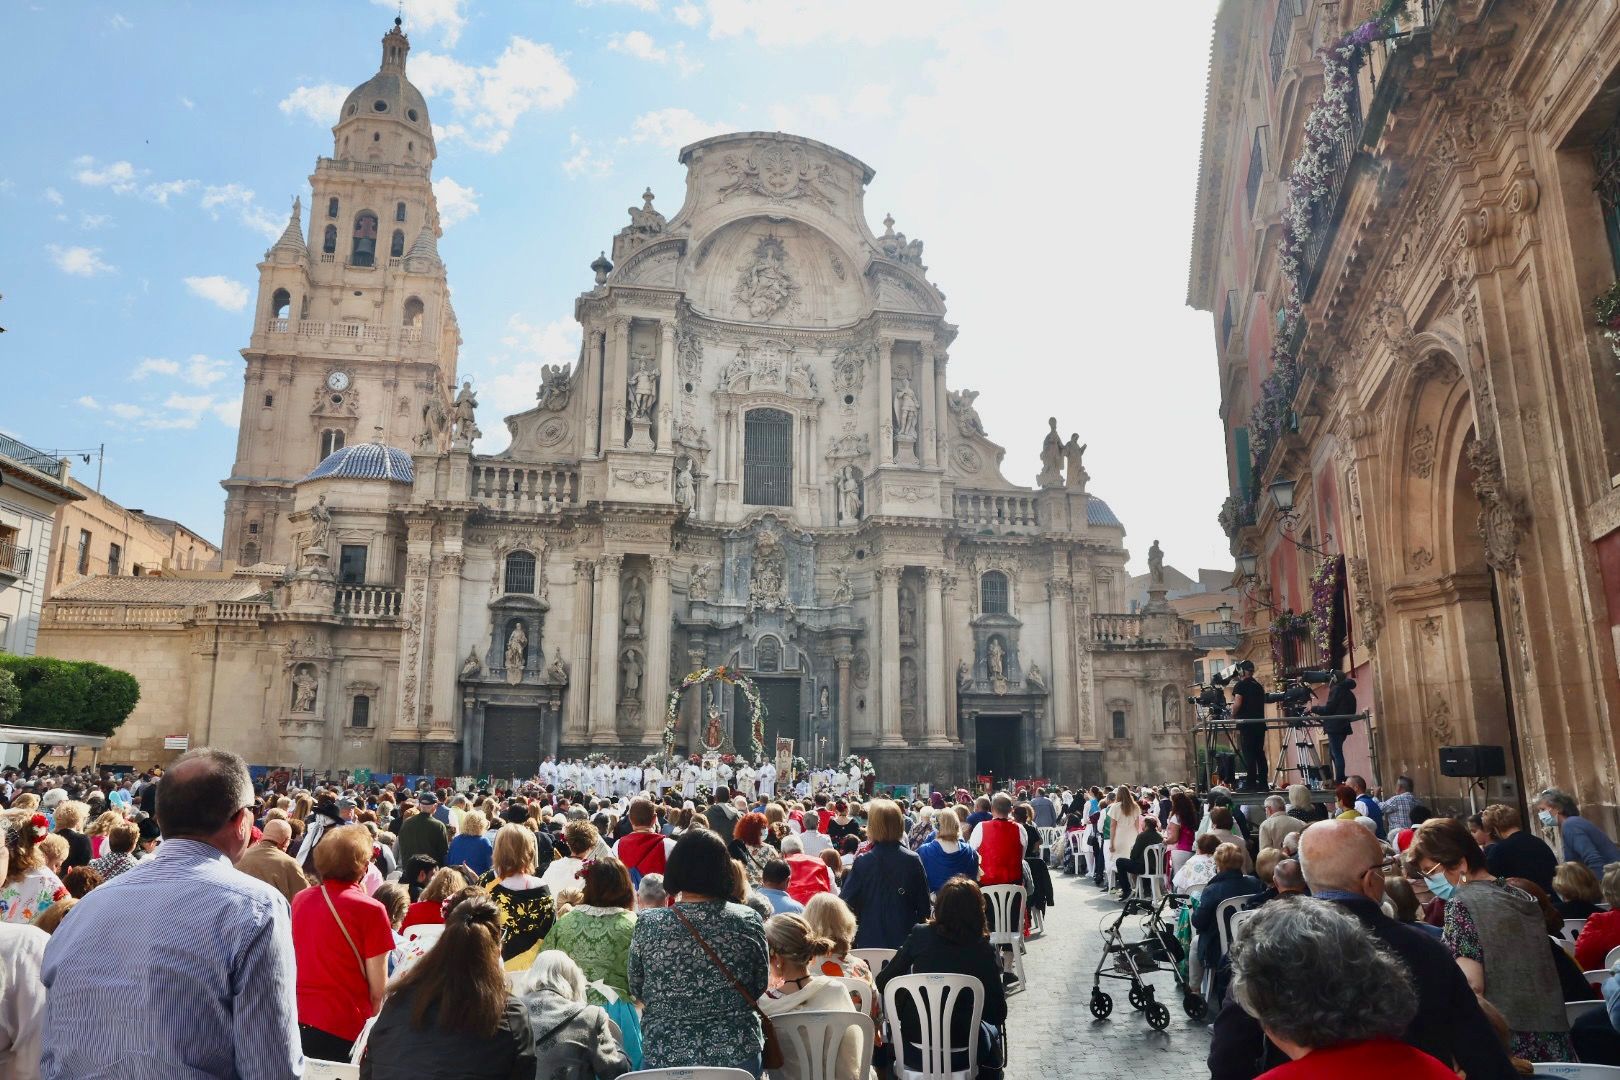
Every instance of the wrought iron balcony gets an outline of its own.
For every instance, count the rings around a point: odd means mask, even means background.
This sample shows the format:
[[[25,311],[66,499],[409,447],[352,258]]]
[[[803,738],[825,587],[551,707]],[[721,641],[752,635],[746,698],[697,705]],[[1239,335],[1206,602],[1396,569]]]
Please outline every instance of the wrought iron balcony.
[[[1194,644],[1200,648],[1232,650],[1240,643],[1242,631],[1239,623],[1229,620],[1198,624],[1193,631],[1192,638]]]
[[[22,548],[11,542],[0,541],[0,575],[16,579],[24,578],[27,574],[31,556],[31,548]]]
[[[1309,218],[1309,229],[1301,255],[1301,296],[1308,299],[1313,291],[1320,273],[1322,260],[1335,232],[1352,168],[1363,138],[1365,118],[1361,102],[1359,83],[1353,73],[1360,67],[1358,62],[1353,67],[1346,99],[1346,105],[1349,123],[1331,150],[1325,184],[1327,193],[1314,203]]]

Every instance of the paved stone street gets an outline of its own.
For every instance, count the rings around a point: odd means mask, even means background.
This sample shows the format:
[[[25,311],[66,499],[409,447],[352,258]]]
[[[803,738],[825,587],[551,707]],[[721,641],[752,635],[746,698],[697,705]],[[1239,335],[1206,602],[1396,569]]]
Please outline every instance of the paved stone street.
[[[1171,1011],[1171,1023],[1164,1033],[1153,1031],[1126,999],[1129,982],[1104,979],[1103,987],[1114,999],[1114,1011],[1107,1020],[1094,1020],[1088,1008],[1093,976],[1104,943],[1099,928],[1105,916],[1119,909],[1089,879],[1053,874],[1056,906],[1048,912],[1044,937],[1032,943],[1025,960],[1030,989],[1009,998],[1010,1049],[1007,1080],[1073,1080],[1096,1077],[1137,1080],[1185,1080],[1204,1075],[1209,1036],[1205,1024],[1187,1019],[1171,973],[1163,971],[1148,976],[1157,996]],[[1139,936],[1127,921],[1127,941]]]

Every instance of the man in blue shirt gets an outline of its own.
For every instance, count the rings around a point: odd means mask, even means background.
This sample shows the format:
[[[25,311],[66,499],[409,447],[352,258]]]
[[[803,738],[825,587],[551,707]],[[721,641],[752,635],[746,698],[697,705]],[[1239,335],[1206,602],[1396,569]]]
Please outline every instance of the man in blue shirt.
[[[1546,827],[1558,826],[1561,834],[1564,860],[1585,863],[1601,881],[1606,864],[1620,861],[1620,848],[1595,824],[1581,816],[1578,805],[1572,797],[1554,787],[1542,791],[1537,800],[1539,821]]]
[[[786,891],[791,877],[791,869],[785,861],[773,858],[766,863],[761,872],[761,887],[757,890],[770,904],[774,914],[802,914],[805,906],[790,896]]]
[[[1345,782],[1357,792],[1356,806],[1363,814],[1375,822],[1377,837],[1381,840],[1386,839],[1386,832],[1381,805],[1368,791],[1364,776],[1351,774]]]

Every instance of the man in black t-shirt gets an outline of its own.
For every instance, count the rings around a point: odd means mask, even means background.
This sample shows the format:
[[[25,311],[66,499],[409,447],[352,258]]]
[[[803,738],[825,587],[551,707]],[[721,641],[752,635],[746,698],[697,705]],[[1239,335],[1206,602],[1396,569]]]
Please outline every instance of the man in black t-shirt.
[[[1236,666],[1241,679],[1232,687],[1234,703],[1231,716],[1239,723],[1240,743],[1246,775],[1244,790],[1263,790],[1269,786],[1265,744],[1265,691],[1254,677],[1255,666],[1252,661],[1244,660]]]

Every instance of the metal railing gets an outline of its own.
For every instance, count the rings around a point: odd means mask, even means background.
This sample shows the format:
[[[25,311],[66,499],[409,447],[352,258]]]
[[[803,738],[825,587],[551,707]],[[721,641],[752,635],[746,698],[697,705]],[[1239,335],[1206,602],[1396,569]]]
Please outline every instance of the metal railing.
[[[16,578],[21,578],[27,576],[31,555],[31,548],[22,548],[11,542],[0,541],[0,573]]]
[[[1288,47],[1291,40],[1294,19],[1303,11],[1303,0],[1279,0],[1269,50],[1269,69],[1273,86],[1277,83],[1286,63]]]
[[[63,466],[61,460],[43,451],[10,437],[0,433],[0,457],[7,457],[20,464],[57,479],[61,479]]]
[[[339,585],[337,589],[334,604],[335,614],[357,618],[398,618],[402,608],[402,589],[372,585]]]
[[[1327,194],[1315,202],[1309,218],[1309,229],[1301,255],[1301,296],[1308,299],[1314,288],[1321,269],[1321,261],[1331,241],[1351,171],[1362,140],[1365,118],[1362,106],[1359,83],[1355,75],[1360,63],[1358,58],[1352,61],[1352,74],[1346,99],[1349,122],[1337,143],[1332,147],[1326,184]]]

